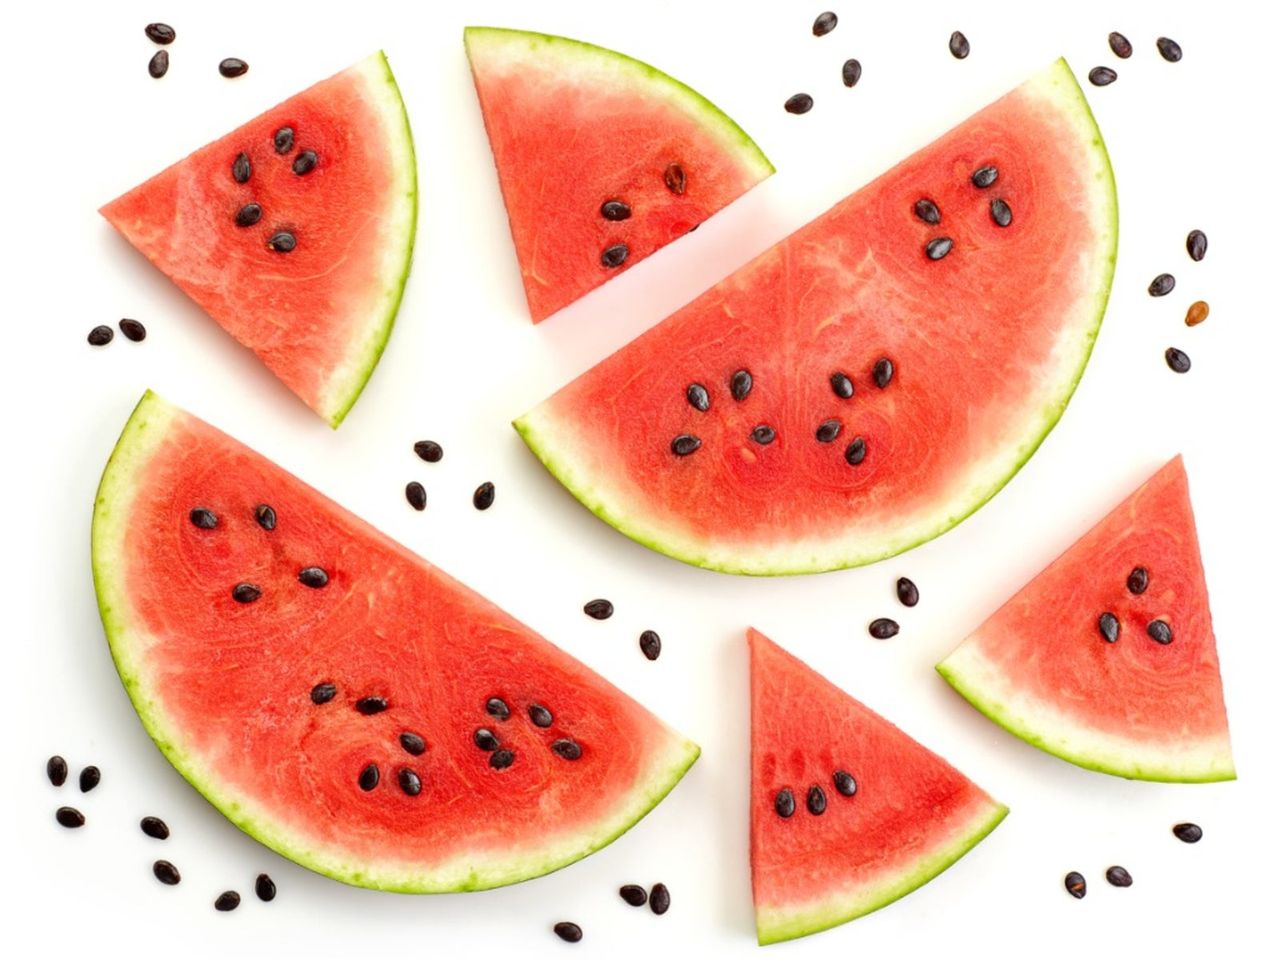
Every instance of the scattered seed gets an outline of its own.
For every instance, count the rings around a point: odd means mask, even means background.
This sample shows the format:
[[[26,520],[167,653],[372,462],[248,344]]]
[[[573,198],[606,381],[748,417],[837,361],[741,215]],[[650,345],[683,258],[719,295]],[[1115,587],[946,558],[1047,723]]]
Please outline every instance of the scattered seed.
[[[777,814],[783,818],[789,818],[795,813],[795,799],[791,790],[784,787],[776,793],[774,800],[774,808]]]
[[[170,831],[167,825],[162,819],[152,816],[145,816],[140,821],[140,828],[144,834],[155,839],[162,840],[166,840],[170,835]]]
[[[59,755],[53,755],[48,760],[46,764],[46,773],[49,780],[53,786],[60,787],[64,784],[68,775],[68,765],[65,759]]]
[[[1120,626],[1118,620],[1114,614],[1110,612],[1105,612],[1098,617],[1098,629],[1104,640],[1109,643],[1115,643],[1118,639]]]
[[[245,74],[249,68],[247,63],[239,58],[229,57],[222,60],[219,64],[218,68],[221,75],[226,78],[236,78]]]
[[[151,77],[155,79],[160,79],[166,75],[170,64],[170,57],[167,50],[163,49],[155,52],[148,62],[148,72]]]
[[[670,894],[668,889],[664,883],[655,883],[652,887],[649,894],[649,905],[652,912],[656,915],[663,915],[669,910],[670,904]]]
[[[366,696],[358,700],[355,706],[357,711],[363,715],[370,716],[380,713],[388,709],[389,704],[386,698],[378,696]]]
[[[172,886],[180,883],[181,879],[180,871],[170,862],[160,858],[153,863],[153,875],[163,884]]]
[[[757,426],[752,430],[751,437],[754,442],[761,445],[770,445],[776,438],[776,431],[770,425],[762,424]]]
[[[91,330],[87,338],[89,344],[95,346],[101,346],[110,343],[114,337],[114,332],[111,327],[104,325],[98,325]]]
[[[583,934],[581,927],[575,923],[567,921],[562,921],[554,924],[553,930],[558,937],[563,940],[570,943],[576,943],[582,940]]]
[[[278,129],[273,136],[273,146],[276,152],[281,155],[285,155],[292,151],[294,144],[295,133],[292,127],[285,126]]]
[[[422,787],[421,779],[415,771],[406,767],[402,767],[398,772],[398,782],[400,787],[405,794],[409,796],[416,796],[420,794]]]
[[[583,610],[586,615],[597,620],[605,620],[611,617],[614,611],[613,605],[609,600],[602,598],[598,598],[590,601],[584,605]]]
[[[658,633],[652,630],[644,630],[639,637],[639,646],[644,656],[651,661],[655,661],[659,658],[661,651],[661,639]]]
[[[414,443],[413,448],[416,455],[425,462],[435,463],[441,461],[443,454],[443,450],[440,444],[429,440],[422,440]]]
[[[299,582],[306,586],[314,589],[318,589],[327,585],[329,581],[329,577],[326,571],[320,567],[313,566],[304,568],[299,572],[298,577]]]
[[[836,28],[838,21],[837,15],[831,11],[826,11],[818,15],[813,22],[812,30],[814,37],[821,37],[831,32]]]
[[[740,369],[733,374],[730,380],[731,395],[735,401],[742,401],[749,395],[753,386],[753,378],[750,372],[744,369]]]
[[[639,907],[644,905],[648,899],[648,895],[644,888],[635,884],[627,884],[619,888],[619,895],[626,903],[634,907]]]
[[[528,714],[532,722],[537,726],[541,728],[546,728],[552,726],[553,718],[551,711],[541,704],[533,703],[528,708]]]
[[[686,389],[686,399],[690,406],[701,412],[706,412],[710,406],[710,396],[705,386],[699,383],[691,383]]]
[[[626,260],[629,253],[629,248],[625,243],[620,243],[609,246],[602,252],[601,259],[602,264],[608,268],[614,268],[618,267]]]
[[[320,706],[333,700],[337,693],[337,688],[335,684],[328,682],[324,682],[316,685],[311,690],[310,697],[313,703]]]
[[[235,159],[231,167],[232,176],[235,181],[240,184],[244,184],[250,179],[252,172],[252,165],[250,160],[246,153],[240,152]]]
[[[405,486],[405,495],[408,502],[416,511],[423,511],[427,503],[427,497],[425,489],[422,484],[416,481],[412,481]]]
[[[1064,885],[1071,896],[1077,899],[1083,899],[1086,894],[1086,881],[1082,874],[1073,870],[1064,877]]]
[[[831,443],[839,436],[842,430],[842,425],[840,421],[836,419],[828,419],[820,424],[815,433],[815,437],[818,442],[825,443]]]
[[[982,189],[992,186],[998,180],[998,168],[994,165],[985,165],[974,172],[971,177],[971,181],[975,187]]]
[[[784,109],[789,113],[796,115],[801,115],[807,113],[812,109],[814,102],[812,96],[805,93],[797,93],[786,100],[784,104]]]
[[[498,749],[500,745],[500,741],[492,731],[486,728],[478,728],[473,735],[473,743],[480,749],[487,752],[491,752]]]
[[[499,749],[491,754],[489,760],[489,765],[496,770],[502,770],[508,768],[513,764],[515,757],[514,752],[509,749]]]
[[[1172,831],[1176,838],[1185,843],[1191,844],[1199,842],[1202,838],[1203,834],[1202,828],[1195,823],[1187,822],[1176,824],[1172,829]]]
[[[192,524],[198,528],[209,530],[216,528],[218,521],[217,517],[211,510],[201,507],[197,507],[192,509],[189,513],[189,519]]]
[[[1185,373],[1189,371],[1191,367],[1191,361],[1188,355],[1179,349],[1174,347],[1169,347],[1165,352],[1165,357],[1167,365],[1176,373]]]
[[[1166,37],[1159,37],[1156,42],[1159,53],[1167,62],[1179,62],[1182,58],[1182,50],[1179,44],[1175,41]]]
[[[161,45],[167,45],[173,42],[176,37],[176,33],[173,27],[167,24],[159,22],[147,24],[144,30],[146,36],[155,43]]]
[[[277,521],[277,517],[273,508],[266,504],[260,504],[255,507],[255,520],[265,531],[271,531],[275,529]]]
[[[123,335],[132,342],[141,342],[146,339],[147,333],[145,326],[139,320],[128,318],[123,318],[117,323]]]
[[[868,631],[871,636],[876,639],[888,639],[898,634],[900,628],[898,623],[890,618],[877,618],[870,623],[868,627]]]
[[[1129,592],[1135,595],[1141,595],[1147,589],[1149,582],[1149,575],[1147,569],[1141,566],[1137,566],[1131,570],[1126,580],[1126,585]]]
[[[260,221],[262,214],[262,207],[257,203],[248,203],[241,207],[237,212],[234,219],[236,225],[243,228],[252,226],[256,224]]]
[[[486,701],[485,708],[486,712],[497,719],[504,721],[508,719],[510,715],[510,709],[506,702],[500,698],[494,697]]]
[[[1176,282],[1172,274],[1165,273],[1161,273],[1154,278],[1149,285],[1148,290],[1149,295],[1153,297],[1163,297],[1169,293],[1174,289]]]
[[[564,759],[571,761],[575,761],[581,757],[582,751],[580,745],[571,739],[561,738],[556,740],[551,744],[551,748],[556,754]]]
[[[1171,643],[1173,639],[1171,628],[1164,620],[1157,619],[1150,622],[1147,627],[1147,632],[1150,637],[1158,643],[1162,645],[1167,645]]]
[[[866,454],[866,442],[864,438],[860,436],[853,439],[846,448],[845,453],[845,459],[848,464],[852,466],[860,465],[864,461]]]
[[[906,577],[899,577],[896,583],[896,590],[897,596],[901,604],[907,607],[913,607],[917,605],[919,601],[919,592],[917,587],[912,580]]]
[[[1197,228],[1188,233],[1186,240],[1186,248],[1188,253],[1192,260],[1198,262],[1203,260],[1207,251],[1207,237],[1205,233]]]
[[[276,885],[267,873],[260,873],[255,880],[255,892],[259,900],[265,902],[270,902],[275,899],[277,892]]]
[[[63,806],[58,808],[55,814],[55,818],[59,824],[67,828],[72,829],[82,827],[85,823],[85,818],[83,814],[75,808],[68,806]]]
[[[101,781],[101,771],[97,766],[91,765],[83,768],[79,775],[79,787],[82,793],[87,793],[97,787]]]
[[[876,361],[873,367],[873,379],[877,387],[881,389],[885,389],[891,381],[894,373],[894,366],[891,360],[885,356]]]
[[[940,223],[941,215],[940,211],[935,202],[927,198],[921,198],[914,203],[913,210],[915,216],[920,220],[925,223],[933,225]]]
[[[1002,228],[1008,227],[1012,221],[1012,210],[1008,203],[1003,199],[993,199],[990,205],[990,213],[993,221],[998,226]]]
[[[1189,327],[1195,326],[1203,322],[1209,316],[1209,306],[1204,300],[1196,301],[1188,308],[1185,319],[1185,324]]]
[[[1117,72],[1113,69],[1103,66],[1098,66],[1091,69],[1088,75],[1089,81],[1095,86],[1102,87],[1107,86],[1114,82],[1117,78]]]
[[[929,240],[925,247],[925,252],[928,259],[936,261],[941,259],[947,255],[951,250],[953,246],[953,242],[951,238],[945,237],[937,237]]]
[[[845,86],[851,88],[857,84],[862,74],[862,67],[859,60],[852,58],[845,61],[842,67],[842,80]]]
[[[1122,59],[1127,59],[1132,55],[1133,49],[1129,40],[1122,34],[1118,32],[1111,32],[1108,37],[1108,41],[1110,48],[1115,55]]]
[[[1112,886],[1124,888],[1132,885],[1133,881],[1131,876],[1127,869],[1121,866],[1116,865],[1108,868],[1105,875],[1107,880]]]
[[[215,909],[220,912],[229,912],[235,910],[240,904],[241,900],[240,896],[237,892],[228,890],[219,895],[214,902]]]
[[[842,399],[849,399],[854,396],[855,390],[853,381],[844,372],[836,372],[831,375],[830,382],[832,389],[836,396]]]
[[[313,150],[307,149],[300,152],[294,160],[292,164],[292,170],[295,175],[300,176],[304,176],[312,172],[316,167],[318,163],[318,154]]]
[[[810,814],[816,816],[820,816],[825,812],[827,805],[827,801],[825,793],[819,785],[815,784],[810,787],[807,794],[806,803],[807,808]]]
[[[399,743],[406,752],[414,756],[419,756],[426,752],[427,746],[423,737],[416,733],[408,731],[400,733],[399,739]]]
[[[687,177],[681,165],[673,162],[664,169],[664,183],[671,192],[677,195],[684,195],[687,185]]]
[[[949,38],[949,49],[953,57],[960,60],[966,59],[970,52],[970,43],[964,34],[959,31],[954,31]]]
[[[275,252],[286,253],[292,252],[296,247],[296,237],[291,231],[279,231],[272,235],[267,242],[267,247]]]
[[[854,796],[857,790],[857,786],[855,778],[846,771],[840,770],[833,773],[833,781],[837,792],[846,797],[850,797]]]
[[[698,450],[701,445],[701,441],[698,437],[687,434],[682,434],[673,439],[671,446],[671,451],[676,455],[682,457],[687,456]]]
[[[246,582],[240,582],[232,589],[232,596],[235,601],[242,604],[246,604],[254,602],[261,598],[262,593],[261,588],[254,584]]]
[[[493,483],[486,481],[477,487],[473,494],[473,506],[478,510],[483,511],[488,509],[493,505],[495,497],[495,488]]]
[[[376,788],[380,780],[380,772],[378,766],[374,763],[368,763],[361,771],[358,778],[358,784],[361,790],[368,792]]]

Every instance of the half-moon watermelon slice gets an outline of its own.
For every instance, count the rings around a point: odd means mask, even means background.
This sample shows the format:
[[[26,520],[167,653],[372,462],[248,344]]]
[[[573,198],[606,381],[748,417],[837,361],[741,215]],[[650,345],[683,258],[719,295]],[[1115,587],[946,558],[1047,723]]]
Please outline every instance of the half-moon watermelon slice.
[[[104,472],[94,511],[91,558],[101,615],[120,676],[148,733],[183,776],[236,825],[291,860],[348,883],[406,893],[475,890],[519,881],[560,868],[611,842],[657,804],[695,761],[699,750],[605,680],[510,616],[247,447],[148,392],[130,419]]]
[[[1217,651],[1186,476],[1181,457],[1174,458],[1001,607],[936,668],[949,683],[985,715],[1029,743],[1082,767],[1132,779],[1180,782],[1222,781],[1235,778]]]
[[[751,655],[751,861],[758,939],[763,944],[801,937],[865,915],[904,896],[943,872],[1001,823],[1008,811],[946,762],[753,629],[747,631]]]
[[[537,323],[684,234],[774,172],[772,164],[742,129],[705,97],[652,66],[611,50],[571,39],[532,32],[488,27],[468,27],[464,32],[465,45],[496,166],[532,319]]]
[[[899,553],[948,530],[991,498],[1029,458],[1060,417],[1087,362],[1108,299],[1117,239],[1115,186],[1106,151],[1078,84],[1064,61],[1059,61],[755,259],[517,420],[515,426],[537,457],[591,510],[634,540],[689,563],[738,574],[796,574],[864,564]]]
[[[182,160],[102,208],[101,213],[133,245],[244,346],[250,348],[297,395],[336,428],[354,404],[382,354],[397,313],[411,261],[417,213],[416,165],[412,137],[399,90],[384,55],[379,53],[293,97]]]

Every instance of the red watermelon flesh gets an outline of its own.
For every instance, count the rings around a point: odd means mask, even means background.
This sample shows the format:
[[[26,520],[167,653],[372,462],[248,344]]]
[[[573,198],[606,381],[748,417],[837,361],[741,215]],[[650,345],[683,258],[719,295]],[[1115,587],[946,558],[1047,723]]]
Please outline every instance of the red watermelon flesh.
[[[797,231],[517,420],[515,426],[537,457],[591,510],[630,537],[680,560],[728,572],[762,574],[804,573],[868,563],[910,548],[949,529],[995,494],[1029,457],[1060,417],[1086,364],[1110,289],[1117,232],[1113,178],[1100,136],[1070,68],[1060,61]],[[946,237],[953,245],[942,259],[929,259],[927,245]],[[1013,211],[1008,227],[997,224],[991,206],[999,199]],[[927,223],[915,210],[922,199],[937,207],[939,223]],[[989,165],[998,171],[995,183],[979,188],[972,178]],[[843,395],[832,383],[835,377],[848,378]]]
[[[761,945],[796,938],[835,926],[880,908],[919,887],[954,863],[999,824],[1009,811],[943,760],[753,629],[748,631],[751,660],[751,863],[758,936]],[[792,796],[794,812],[785,817],[779,809],[779,794],[785,790]]]
[[[465,891],[515,882],[559,868],[609,843],[660,801],[694,761],[699,750],[609,683],[501,610],[243,445],[149,393],[129,421],[104,474],[94,512],[93,567],[102,617],[119,673],[147,730],[176,768],[234,823],[281,854],[348,883],[405,892]],[[378,782],[361,782],[373,764]]]
[[[309,406],[336,427],[356,401],[384,349],[400,303],[412,253],[417,210],[416,167],[412,139],[398,88],[381,52],[283,102],[224,137],[200,149],[102,208],[101,213],[119,232],[235,338],[251,350]],[[236,215],[253,203],[261,209],[257,222],[241,226]],[[247,160],[248,179],[239,183],[233,169],[241,153]],[[284,232],[297,244],[288,253],[270,241]],[[314,153],[314,166],[305,170],[309,152]]]
[[[468,26],[463,35],[500,182],[532,319],[537,323],[690,230],[772,173],[772,165],[749,137],[710,101],[657,69],[619,53],[576,40],[525,31]],[[610,201],[626,205],[626,219],[609,219],[601,210]],[[623,258],[613,266],[604,262],[606,249]]]
[[[1011,732],[1046,751],[1087,768],[1134,779],[1187,782],[1230,780],[1235,776],[1214,634],[1186,474],[1181,457],[1175,457],[992,615],[936,669],[979,710]],[[1116,640],[1107,641],[1100,620],[1106,613],[1115,618]]]

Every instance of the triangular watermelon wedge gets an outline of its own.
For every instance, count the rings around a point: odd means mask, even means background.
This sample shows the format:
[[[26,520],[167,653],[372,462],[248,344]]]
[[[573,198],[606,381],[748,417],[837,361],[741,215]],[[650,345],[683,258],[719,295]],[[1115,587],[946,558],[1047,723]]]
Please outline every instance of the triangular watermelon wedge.
[[[1178,782],[1222,781],[1235,778],[1217,651],[1185,470],[1180,456],[1174,458],[994,613],[936,668],[943,677],[985,715],[1029,743],[1082,767],[1131,779]]]
[[[661,800],[697,758],[699,749],[599,676],[486,600],[250,449],[148,392],[129,420],[103,475],[93,515],[92,560],[99,607],[117,669],[147,731],[181,774],[242,830],[302,865],[352,884],[404,893],[475,890],[523,880],[563,867],[614,840]]]
[[[251,349],[297,395],[336,428],[357,399],[383,352],[397,313],[411,261],[417,213],[416,163],[412,138],[398,87],[384,56],[380,52],[280,104],[182,160],[102,208],[101,213],[132,244],[243,345]]]
[[[751,656],[751,862],[758,940],[765,944],[801,937],[865,915],[913,891],[944,871],[1001,823],[1009,811],[943,760],[752,628],[747,632]]]
[[[657,69],[625,55],[584,42],[534,32],[486,27],[467,27],[464,40],[503,195],[532,319],[537,323],[684,234],[774,172],[772,164],[741,128],[705,97]]]

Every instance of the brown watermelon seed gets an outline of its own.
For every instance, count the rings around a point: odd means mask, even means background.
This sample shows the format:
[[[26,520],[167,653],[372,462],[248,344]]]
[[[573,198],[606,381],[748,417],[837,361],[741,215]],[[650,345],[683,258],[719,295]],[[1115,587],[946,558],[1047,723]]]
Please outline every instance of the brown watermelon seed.
[[[251,202],[241,207],[237,212],[234,219],[237,226],[243,228],[252,226],[258,223],[262,216],[262,209],[259,204]]]
[[[671,451],[677,456],[683,457],[692,454],[700,448],[702,441],[698,437],[687,434],[683,434],[674,438],[671,444]]]
[[[244,75],[249,69],[248,63],[241,59],[233,57],[228,57],[220,61],[218,69],[220,74],[226,78],[236,78]]]
[[[1161,619],[1157,619],[1150,622],[1147,627],[1147,632],[1150,637],[1158,643],[1162,645],[1167,645],[1171,643],[1173,639],[1172,631],[1168,623]]]
[[[743,401],[751,392],[753,385],[753,378],[750,372],[744,369],[740,369],[734,373],[730,379],[730,387],[731,395],[735,401]]]
[[[281,230],[272,235],[267,242],[267,246],[270,250],[281,253],[287,253],[291,252],[296,248],[297,242],[296,237],[292,232],[285,230]]]
[[[155,79],[160,79],[166,75],[170,64],[170,57],[167,50],[163,49],[155,52],[148,62],[148,72],[151,77]]]
[[[240,152],[235,159],[231,167],[232,176],[235,181],[240,184],[244,184],[250,179],[252,172],[252,167],[250,159],[244,152]]]
[[[651,661],[655,661],[659,658],[661,651],[661,639],[658,633],[652,630],[644,630],[639,637],[639,646],[644,656]]]
[[[114,332],[111,327],[104,325],[98,325],[93,328],[88,335],[87,340],[90,345],[97,346],[102,346],[111,342],[114,337]]]
[[[639,907],[644,906],[648,899],[648,895],[644,888],[636,884],[627,884],[619,887],[619,896],[629,905],[635,907]]]
[[[565,738],[561,738],[554,741],[551,745],[551,749],[559,756],[568,761],[574,761],[581,758],[582,752],[580,745],[571,739]]]
[[[260,599],[262,593],[261,588],[254,584],[246,582],[240,582],[232,589],[232,596],[235,601],[242,604],[252,603]]]
[[[551,711],[541,704],[533,703],[528,708],[528,714],[534,725],[540,728],[547,728],[551,726],[553,722],[553,717]]]
[[[913,607],[917,605],[919,601],[919,592],[917,587],[912,580],[906,577],[899,577],[896,583],[896,592],[899,602],[904,606],[909,607]]]
[[[1145,592],[1149,584],[1149,575],[1147,569],[1141,566],[1136,566],[1131,571],[1126,580],[1126,585],[1129,592],[1135,595],[1140,595]]]
[[[416,441],[413,447],[415,454],[422,460],[426,462],[433,463],[439,462],[443,456],[443,448],[439,443],[428,440]]]
[[[925,253],[929,260],[937,261],[946,256],[951,250],[953,246],[953,239],[944,236],[934,238],[928,241],[925,247]]]
[[[601,263],[607,268],[615,268],[621,266],[625,261],[629,253],[629,249],[627,245],[623,243],[618,243],[608,247],[601,253]]]
[[[69,829],[75,829],[83,826],[86,821],[84,816],[78,809],[68,806],[63,806],[58,808],[55,814],[55,818],[60,825]]]
[[[1195,326],[1203,322],[1209,316],[1209,305],[1204,300],[1198,300],[1191,304],[1187,311],[1185,318],[1185,324],[1190,327]]]
[[[664,169],[664,182],[669,191],[677,195],[682,195],[686,192],[687,184],[687,177],[681,165],[673,162]]]
[[[298,578],[299,582],[310,588],[317,589],[325,587],[329,581],[329,576],[325,570],[316,566],[310,566],[299,571]]]
[[[654,884],[651,888],[649,895],[649,902],[650,910],[656,915],[664,915],[669,909],[671,900],[669,891],[665,884],[659,882]]]
[[[476,510],[483,511],[489,509],[493,504],[495,500],[495,487],[493,483],[486,481],[478,486],[473,493],[473,505]]]
[[[796,808],[794,795],[789,788],[784,787],[776,793],[774,800],[774,808],[776,813],[784,819],[789,818],[794,814]]]
[[[845,61],[842,67],[842,81],[846,87],[851,88],[855,86],[860,79],[862,72],[862,67],[859,60],[852,58]]]
[[[198,528],[208,530],[216,528],[218,524],[218,520],[213,511],[203,507],[192,508],[189,514],[189,519],[192,524]]]
[[[255,509],[254,513],[256,522],[266,531],[271,531],[275,529],[277,521],[277,517],[273,508],[266,504],[259,504]]]
[[[1166,362],[1170,369],[1177,373],[1185,373],[1189,371],[1191,367],[1191,361],[1188,355],[1180,349],[1173,347],[1169,347],[1165,352],[1165,356]]]
[[[421,779],[415,771],[406,767],[402,767],[398,772],[397,778],[399,786],[404,793],[409,796],[418,796],[422,789]]]
[[[553,929],[554,933],[562,940],[571,943],[576,943],[582,940],[583,932],[581,928],[578,924],[568,921],[562,921],[554,924]]]
[[[1133,882],[1132,878],[1127,869],[1121,866],[1116,865],[1108,868],[1105,874],[1106,879],[1112,886],[1124,888],[1130,887]]]
[[[974,172],[971,177],[971,181],[976,188],[983,189],[989,188],[998,180],[998,168],[994,165],[985,165]]]
[[[284,155],[292,151],[294,144],[295,134],[293,128],[286,126],[278,129],[273,136],[273,146],[277,154]]]
[[[263,902],[270,902],[275,899],[277,892],[276,884],[268,874],[264,873],[260,873],[255,880],[255,893],[259,900]]]
[[[1098,87],[1103,87],[1112,84],[1118,77],[1117,72],[1113,69],[1103,66],[1098,66],[1093,68],[1089,71],[1088,78],[1091,84]]]
[[[1067,874],[1064,879],[1064,885],[1071,896],[1077,899],[1083,899],[1086,894],[1087,889],[1086,882],[1082,874],[1073,870]]]
[[[815,19],[812,28],[813,36],[818,37],[824,36],[836,28],[838,21],[837,15],[831,11],[826,11],[818,15]]]
[[[426,752],[427,746],[423,737],[416,733],[409,731],[400,733],[399,742],[402,748],[411,755],[415,756],[419,756]]]
[[[1119,635],[1120,625],[1116,616],[1110,612],[1103,612],[1098,619],[1098,629],[1104,640],[1109,643],[1113,643],[1117,642]]]
[[[1154,278],[1149,285],[1148,290],[1149,295],[1153,297],[1163,297],[1172,291],[1177,283],[1174,276],[1168,273],[1161,273]]]
[[[776,431],[770,426],[766,424],[760,424],[753,429],[751,435],[751,439],[756,443],[760,445],[770,445],[776,438]]]
[[[857,788],[856,779],[846,771],[840,770],[833,773],[833,782],[838,793],[846,797],[851,797],[855,795]]]
[[[54,787],[61,787],[65,782],[68,775],[68,765],[65,759],[59,755],[53,755],[48,760],[46,764],[46,773],[49,780]]]
[[[686,399],[689,405],[700,412],[706,412],[710,406],[710,397],[707,388],[703,385],[699,383],[691,383],[686,390]]]
[[[145,816],[140,821],[140,828],[145,835],[158,840],[166,840],[170,835],[170,831],[167,825],[162,819],[152,816]]]
[[[1176,825],[1171,829],[1176,838],[1185,843],[1192,844],[1199,842],[1202,838],[1203,834],[1202,828],[1195,823],[1185,822]]]
[[[868,631],[871,636],[876,639],[888,639],[897,635],[900,629],[898,623],[890,618],[877,618],[870,623],[868,627]]]
[[[510,708],[504,700],[495,696],[486,701],[485,708],[486,712],[497,719],[504,721],[508,719],[510,715]]]
[[[369,792],[376,788],[380,780],[380,772],[378,766],[374,763],[368,763],[361,771],[358,777],[358,785],[362,791]]]
[[[412,481],[405,486],[405,495],[408,502],[416,511],[423,511],[427,504],[427,495],[425,489],[422,484],[416,481]]]
[[[386,698],[378,696],[366,696],[358,700],[355,705],[356,710],[363,715],[370,716],[383,712],[389,708],[389,704]]]
[[[864,461],[866,454],[866,442],[863,437],[859,436],[853,439],[846,448],[845,453],[845,460],[851,466],[858,466]]]
[[[138,320],[130,318],[122,318],[118,323],[119,328],[125,337],[132,342],[141,342],[146,339],[147,333],[145,326]]]
[[[600,214],[604,219],[615,222],[623,221],[631,217],[632,212],[630,206],[624,202],[619,200],[610,200],[603,203],[600,209]]]
[[[240,895],[235,891],[228,890],[219,895],[214,902],[215,911],[224,912],[229,912],[237,909],[241,901]]]
[[[473,741],[476,747],[487,752],[491,752],[498,749],[500,745],[500,741],[492,731],[486,728],[478,728],[473,735]]]
[[[872,373],[874,382],[879,389],[884,389],[888,386],[892,379],[894,374],[894,366],[891,360],[886,357],[882,357],[875,362]]]
[[[1156,42],[1158,50],[1163,59],[1171,63],[1181,61],[1183,54],[1182,49],[1176,41],[1166,37],[1159,37]]]
[[[99,785],[101,781],[101,771],[97,766],[89,765],[82,769],[78,779],[79,787],[82,793],[88,793]]]
[[[318,684],[313,687],[310,693],[310,698],[315,705],[322,705],[333,700],[337,693],[337,688],[335,684],[328,682],[324,682]]]
[[[173,42],[176,38],[176,33],[173,27],[167,24],[159,22],[147,24],[144,30],[146,36],[153,42],[160,45],[167,45]]]
[[[1122,59],[1127,59],[1132,55],[1133,49],[1129,40],[1122,34],[1118,32],[1111,32],[1108,37],[1108,41],[1111,51],[1118,57]]]
[[[181,877],[179,870],[169,861],[162,859],[154,861],[152,869],[155,877],[163,884],[172,886],[180,883]]]
[[[844,372],[836,372],[831,375],[830,382],[832,389],[836,396],[842,399],[849,399],[854,396],[855,390],[853,381]]]
[[[817,784],[813,784],[809,789],[806,799],[806,805],[810,814],[814,816],[820,816],[825,812],[827,805],[826,795],[821,786]]]
[[[602,598],[597,598],[586,603],[583,608],[583,612],[588,616],[596,620],[604,620],[608,619],[613,615],[614,609],[613,605],[609,600]]]
[[[802,115],[810,111],[814,104],[813,97],[805,93],[797,93],[788,98],[784,104],[784,109],[789,113],[796,115]]]
[[[489,765],[496,770],[502,770],[508,768],[513,764],[515,757],[514,751],[508,749],[500,749],[490,754]]]
[[[1203,260],[1207,251],[1207,237],[1205,233],[1198,229],[1191,230],[1186,239],[1186,248],[1188,253],[1192,260],[1198,262]]]
[[[821,443],[830,443],[837,439],[842,430],[842,425],[840,421],[836,419],[829,419],[824,421],[820,424],[815,432],[815,439]]]
[[[998,227],[1005,228],[1011,225],[1012,221],[1012,211],[1010,206],[1004,199],[998,198],[992,201],[990,205],[990,212],[992,220]]]
[[[916,217],[923,222],[932,225],[940,223],[941,215],[940,211],[935,202],[927,198],[921,198],[914,203],[913,210]]]
[[[295,175],[300,176],[304,176],[312,172],[316,167],[318,163],[318,154],[313,150],[307,149],[300,152],[295,158],[292,164],[292,170]]]
[[[966,36],[961,31],[954,31],[949,38],[949,50],[953,57],[960,60],[966,59],[970,52],[970,44]]]

